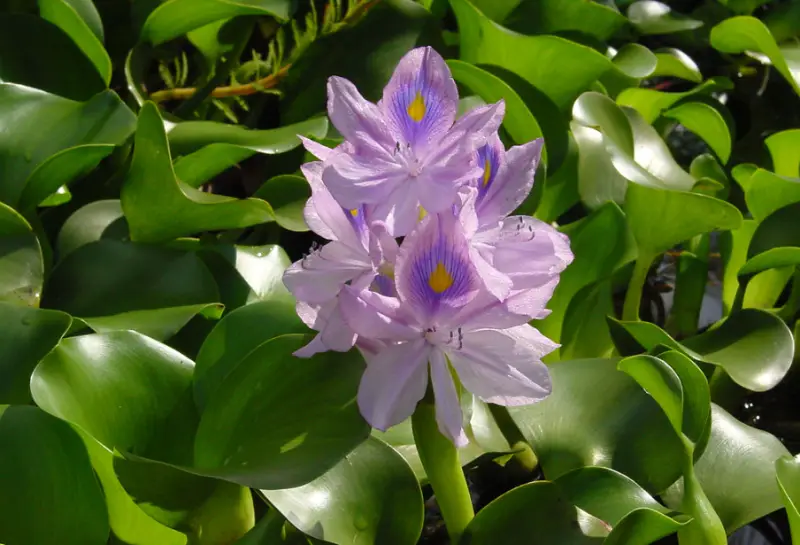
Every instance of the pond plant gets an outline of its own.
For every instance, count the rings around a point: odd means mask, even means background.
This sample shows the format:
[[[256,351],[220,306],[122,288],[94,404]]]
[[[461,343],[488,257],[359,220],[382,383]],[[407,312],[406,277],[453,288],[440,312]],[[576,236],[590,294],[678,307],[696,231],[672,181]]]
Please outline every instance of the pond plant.
[[[800,413],[795,402],[800,383],[793,367],[800,306],[800,2],[774,0],[132,0],[0,0],[0,377],[0,545],[493,545],[800,544]]]

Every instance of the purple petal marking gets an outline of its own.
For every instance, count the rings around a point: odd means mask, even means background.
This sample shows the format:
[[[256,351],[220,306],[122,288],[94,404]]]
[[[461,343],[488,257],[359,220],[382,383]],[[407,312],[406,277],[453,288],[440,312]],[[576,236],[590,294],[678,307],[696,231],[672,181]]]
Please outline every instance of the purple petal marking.
[[[413,49],[402,58],[384,91],[380,106],[385,116],[389,128],[398,143],[411,145],[416,148],[434,142],[451,128],[455,119],[458,99],[457,87],[444,60],[436,51],[429,47]]]
[[[540,138],[521,146],[514,146],[506,152],[502,152],[505,157],[501,161],[495,176],[486,187],[477,206],[480,224],[484,225],[500,220],[515,210],[528,196],[533,186],[535,174],[540,161],[543,142]],[[502,143],[498,149],[502,151]]]
[[[495,133],[490,140],[476,151],[476,155],[477,165],[484,170],[481,177],[475,180],[475,185],[478,189],[478,204],[482,201],[489,191],[498,173],[505,156],[505,151],[497,133]]]
[[[433,216],[429,216],[404,240],[397,258],[396,274],[397,290],[401,299],[413,312],[419,322],[427,327],[435,326],[437,320],[454,314],[474,297],[480,286],[480,280],[470,258],[469,247],[458,219],[450,211]]]

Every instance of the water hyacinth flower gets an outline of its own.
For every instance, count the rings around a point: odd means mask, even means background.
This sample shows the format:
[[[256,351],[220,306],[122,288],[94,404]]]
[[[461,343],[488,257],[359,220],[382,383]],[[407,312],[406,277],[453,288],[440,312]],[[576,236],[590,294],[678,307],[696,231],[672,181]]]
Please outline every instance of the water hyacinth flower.
[[[386,275],[391,273],[398,245],[380,222],[368,223],[367,216],[368,212],[364,206],[348,210],[342,208],[333,198],[321,181],[322,163],[314,162],[303,165],[302,170],[312,189],[312,195],[305,207],[304,214],[307,223],[314,232],[331,241],[288,268],[284,275],[284,283],[297,300],[297,312],[306,325],[320,333],[310,344],[298,351],[297,356],[308,357],[318,352],[327,350],[346,351],[353,347],[357,335],[349,328],[339,312],[337,296],[346,283],[357,289],[373,288],[388,295],[393,294],[393,284]]]
[[[437,421],[441,432],[459,446],[466,444],[459,399],[450,370],[451,366],[466,389],[486,401],[502,405],[517,405],[533,403],[547,396],[551,389],[548,371],[540,359],[558,346],[527,323],[528,317],[508,312],[500,301],[488,292],[470,256],[469,242],[459,218],[450,211],[428,217],[403,241],[397,256],[395,277],[397,297],[388,297],[375,292],[346,287],[340,295],[341,312],[347,323],[358,335],[382,341],[385,347],[367,359],[367,367],[358,392],[360,411],[372,426],[384,430],[409,418],[427,390],[429,375],[436,404]]]
[[[373,427],[384,430],[409,418],[430,388],[436,404],[436,419],[441,432],[459,446],[466,444],[457,383],[485,401],[502,405],[518,405],[536,402],[551,393],[550,378],[542,357],[558,347],[527,323],[548,314],[546,306],[563,270],[572,260],[568,238],[548,225],[527,216],[510,216],[531,192],[542,149],[542,139],[505,150],[496,132],[503,115],[502,103],[478,108],[455,120],[458,96],[444,60],[430,48],[414,49],[401,60],[378,105],[367,102],[347,79],[330,78],[328,104],[329,116],[346,140],[334,150],[304,139],[305,147],[321,160],[302,166],[313,192],[304,213],[311,230],[330,241],[287,269],[283,280],[297,300],[297,313],[319,336],[295,354],[306,357],[325,350],[345,351],[357,345],[368,363],[357,394],[360,412]],[[400,247],[394,238],[403,236]]]
[[[332,123],[345,139],[346,143],[332,150],[304,139],[307,149],[325,162],[322,178],[331,193],[342,206],[348,209],[365,204],[372,207],[372,217],[384,222],[393,236],[404,236],[414,227],[420,215],[420,206],[427,213],[437,213],[451,206],[456,198],[457,189],[483,173],[482,165],[478,165],[474,152],[497,130],[504,112],[503,102],[477,108],[456,120],[458,97],[456,85],[444,60],[430,47],[413,49],[402,58],[377,105],[365,100],[352,83],[343,78],[331,77],[328,83],[328,113]]]

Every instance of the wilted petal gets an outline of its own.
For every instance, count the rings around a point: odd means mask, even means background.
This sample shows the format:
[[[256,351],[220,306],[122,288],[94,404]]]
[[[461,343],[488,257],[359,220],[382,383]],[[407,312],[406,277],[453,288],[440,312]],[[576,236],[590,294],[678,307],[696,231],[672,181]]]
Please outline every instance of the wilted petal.
[[[477,294],[481,283],[470,257],[469,246],[457,217],[449,211],[425,218],[418,228],[406,237],[401,245],[396,264],[396,286],[401,301],[410,308],[420,323],[427,327],[434,325],[438,319],[454,314]]]
[[[412,415],[418,402],[422,399],[426,392],[428,380],[428,359],[431,348],[423,339],[388,346],[369,360],[358,390],[358,404],[361,413],[371,426],[383,431],[405,420]]]
[[[533,186],[535,173],[540,160],[543,140],[540,138],[521,146],[513,147],[506,152],[502,151],[502,145],[495,135],[496,141],[483,147],[478,150],[479,158],[486,170],[479,184],[481,191],[477,206],[480,224],[491,223],[503,218],[515,210],[528,196]],[[499,160],[505,153],[505,161]]]
[[[330,120],[342,136],[359,152],[366,150],[376,151],[381,149],[390,150],[395,144],[384,122],[380,109],[374,104],[364,99],[352,83],[344,78],[334,76],[328,79],[328,98],[327,107]]]
[[[547,339],[529,325],[523,325],[504,330],[484,330],[465,332],[460,348],[448,350],[448,355],[461,381],[467,389],[485,401],[507,406],[529,404],[544,399],[551,392],[551,382],[547,368],[541,361],[542,357],[559,346]]]
[[[458,101],[457,87],[443,58],[429,46],[412,50],[401,59],[384,91],[382,100],[379,105],[385,116],[388,125],[396,141],[417,148],[436,141],[450,129],[455,119]]]
[[[378,293],[367,291],[358,292],[349,287],[345,287],[340,294],[339,298],[342,314],[350,327],[357,333],[366,338],[392,341],[414,339],[419,338],[421,334],[419,330],[407,324],[403,317],[402,310],[398,299],[384,296]]]
[[[458,447],[467,446],[468,441],[463,428],[460,401],[447,363],[443,351],[434,348],[430,356],[430,371],[436,408],[436,418],[439,430],[444,436],[449,438]]]

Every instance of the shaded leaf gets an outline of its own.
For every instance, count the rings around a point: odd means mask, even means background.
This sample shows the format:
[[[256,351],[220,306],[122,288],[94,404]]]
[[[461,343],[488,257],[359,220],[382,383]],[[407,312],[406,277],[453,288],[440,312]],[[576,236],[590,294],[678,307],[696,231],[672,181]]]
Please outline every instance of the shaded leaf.
[[[279,175],[269,179],[254,193],[254,197],[262,199],[268,202],[272,208],[276,223],[285,229],[298,232],[304,232],[309,230],[304,217],[304,211],[306,203],[311,196],[311,189],[308,182],[302,176],[290,175]]]
[[[773,134],[766,138],[764,142],[771,156],[775,174],[782,176],[786,176],[796,178],[800,176],[800,140],[800,129],[792,129]]]
[[[0,203],[0,301],[35,307],[39,305],[44,277],[44,267],[41,247],[37,237],[26,220],[14,210],[5,204]]]
[[[665,117],[676,120],[689,130],[701,137],[717,155],[724,165],[730,157],[732,143],[730,130],[722,115],[714,108],[702,102],[687,102],[679,105],[664,112]]]
[[[703,25],[702,21],[693,19],[674,12],[667,4],[653,0],[638,0],[628,7],[627,15],[628,19],[637,29],[641,34],[665,34],[696,29]]]
[[[103,239],[109,239],[121,241],[129,237],[128,230],[119,199],[101,200],[92,202],[82,207],[72,214],[64,223],[58,235],[55,246],[59,258],[63,260],[70,253],[87,244]]]

